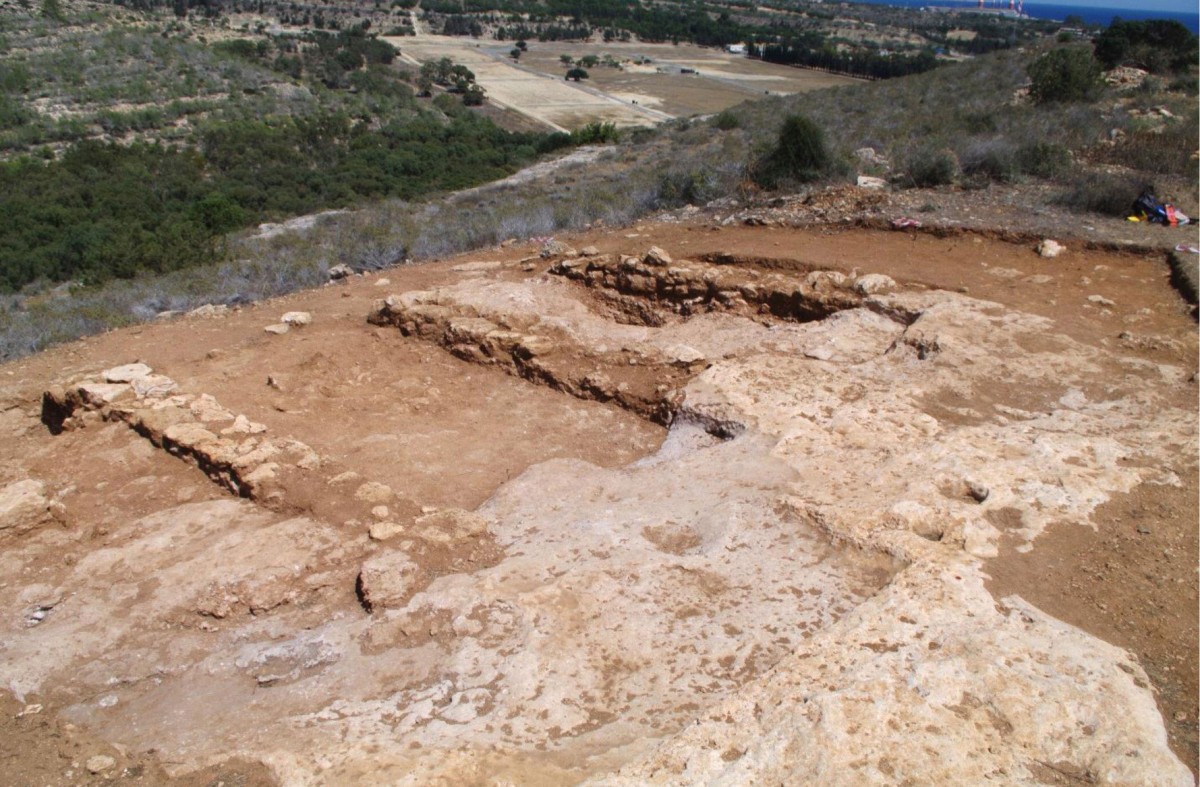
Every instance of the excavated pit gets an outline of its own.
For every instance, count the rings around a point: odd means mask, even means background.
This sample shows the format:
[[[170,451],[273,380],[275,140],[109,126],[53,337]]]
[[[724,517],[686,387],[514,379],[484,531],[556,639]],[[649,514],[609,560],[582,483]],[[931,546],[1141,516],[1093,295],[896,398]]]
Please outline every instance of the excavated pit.
[[[536,286],[503,282],[467,282],[457,287],[408,292],[379,301],[367,319],[373,324],[397,326],[403,334],[433,342],[461,359],[490,366],[581,399],[613,403],[656,423],[671,425],[683,404],[682,388],[713,361],[754,350],[756,341],[775,352],[800,352],[819,361],[838,358],[837,350],[812,341],[826,337],[787,329],[799,324],[816,322],[850,311],[866,332],[897,334],[916,314],[874,301],[872,296],[896,289],[895,281],[880,274],[850,275],[835,271],[808,270],[803,276],[738,266],[732,257],[717,263],[673,260],[664,250],[653,248],[640,258],[623,255],[560,258]],[[738,425],[717,418],[711,428],[727,437],[741,430]],[[586,295],[555,285],[555,279],[582,286]],[[690,413],[699,422],[710,422],[712,417]]]
[[[318,356],[290,369],[273,363],[268,387],[292,399],[273,413],[252,407],[233,385],[217,399],[140,368],[158,387],[121,379],[125,367],[53,387],[42,398],[42,421],[57,440],[122,428],[167,460],[189,462],[232,497],[152,513],[124,528],[126,560],[89,559],[58,581],[88,591],[58,604],[36,634],[55,637],[60,620],[100,620],[124,602],[128,623],[79,642],[18,682],[33,691],[87,660],[80,685],[55,694],[65,717],[129,748],[162,752],[170,770],[208,762],[230,747],[260,759],[286,739],[288,752],[327,750],[330,741],[354,741],[328,773],[330,781],[359,781],[364,759],[441,770],[450,751],[508,751],[499,766],[545,784],[569,782],[614,768],[680,729],[702,708],[761,675],[788,653],[883,588],[901,564],[885,554],[835,546],[819,528],[781,503],[780,491],[798,479],[771,454],[772,443],[717,406],[688,406],[685,389],[713,360],[766,351],[852,359],[886,351],[901,330],[896,322],[865,309],[854,279],[773,277],[748,300],[728,299],[722,282],[702,304],[690,276],[710,276],[702,262],[685,274],[654,259],[655,275],[675,277],[652,299],[614,285],[606,296],[643,301],[644,324],[614,319],[595,282],[575,278],[565,262],[550,275],[519,282],[473,278],[433,293],[407,292],[370,317],[448,352],[460,380],[495,385],[497,370],[553,390],[571,412],[600,407],[592,426],[625,423],[610,413],[632,413],[650,429],[611,428],[587,456],[633,433],[642,448],[611,468],[567,454],[520,465],[477,510],[443,506],[447,502],[362,461],[329,426],[280,433],[289,411],[343,391],[305,388],[303,372],[344,366],[349,361]],[[181,627],[173,646],[191,654],[184,665],[158,673],[146,629]],[[394,448],[405,436],[376,423],[371,432],[392,447],[391,463],[414,463],[414,457]],[[423,475],[472,473],[469,450],[455,464],[423,465]],[[141,592],[131,605],[125,588],[146,586],[164,576],[176,578],[170,589]],[[665,442],[646,443],[652,424],[671,425]],[[195,565],[222,564],[221,580],[203,579]],[[297,774],[301,759],[272,762],[278,772]],[[438,433],[436,411],[424,413],[423,434]],[[335,374],[343,387],[374,371]],[[854,349],[836,347],[835,334],[852,333]],[[119,654],[132,650],[146,655],[118,668]],[[441,362],[421,351],[416,354],[426,372]],[[196,728],[200,717],[213,718],[211,735]],[[535,421],[526,425],[531,440],[545,428]]]
[[[1104,493],[1172,480],[1170,473],[1133,453],[1180,452],[1194,444],[1194,414],[1155,407],[1162,433],[1142,440],[1143,387],[1178,385],[1173,366],[1145,367],[1052,333],[1049,321],[993,303],[897,283],[886,276],[821,270],[805,263],[719,255],[677,261],[655,248],[643,255],[553,259],[543,275],[529,259],[397,271],[392,291],[361,325],[368,296],[360,289],[358,311],[322,327],[320,350],[306,333],[248,343],[231,359],[170,369],[174,380],[121,384],[93,368],[72,371],[46,392],[34,482],[18,488],[31,520],[1,535],[15,546],[0,553],[1,602],[28,620],[0,642],[5,682],[25,700],[121,746],[119,758],[153,750],[169,774],[184,774],[232,758],[265,764],[284,784],[516,784],[756,782],[861,772],[867,784],[910,773],[917,782],[976,783],[989,773],[1036,774],[1036,763],[1082,762],[1134,784],[1146,772],[1182,784],[1162,741],[1137,662],[1013,598],[993,599],[985,590],[977,557],[993,554],[998,531],[1030,541],[1053,521],[1085,519]],[[86,459],[82,470],[59,468],[52,442]],[[965,753],[931,771],[928,750]],[[1100,369],[1129,390],[1090,386]],[[341,301],[334,290],[319,298],[329,315]],[[995,408],[982,409],[981,389],[995,393]],[[1124,708],[1109,718],[1091,708]]]

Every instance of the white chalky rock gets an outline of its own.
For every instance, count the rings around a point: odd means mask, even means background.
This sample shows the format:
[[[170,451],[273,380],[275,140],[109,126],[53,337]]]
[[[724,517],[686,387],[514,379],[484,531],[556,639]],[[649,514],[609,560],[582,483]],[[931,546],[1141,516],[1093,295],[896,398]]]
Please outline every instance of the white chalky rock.
[[[152,368],[143,363],[132,363],[115,367],[104,371],[103,376],[107,383],[128,383],[138,378],[147,376],[152,373]]]
[[[300,327],[309,325],[312,321],[312,316],[310,312],[296,311],[284,313],[280,319],[280,323],[293,327]]]

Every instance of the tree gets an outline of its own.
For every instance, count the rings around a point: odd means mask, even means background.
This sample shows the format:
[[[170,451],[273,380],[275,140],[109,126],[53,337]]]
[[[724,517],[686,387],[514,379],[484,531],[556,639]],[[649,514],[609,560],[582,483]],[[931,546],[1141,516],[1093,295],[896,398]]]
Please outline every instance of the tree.
[[[432,95],[433,81],[432,77],[424,74],[421,74],[417,79],[418,96],[423,97],[428,97]]]
[[[522,52],[522,50],[518,48],[514,47],[510,52],[510,56],[514,61],[518,61]]]
[[[753,180],[770,189],[789,181],[808,182],[816,180],[830,173],[834,168],[834,160],[828,149],[823,130],[816,123],[801,115],[793,115],[786,119],[781,129],[776,147],[753,166]]]
[[[1036,103],[1070,102],[1088,100],[1095,97],[1101,89],[1101,66],[1087,47],[1061,47],[1052,50],[1036,59],[1027,69],[1031,80],[1030,95]]]
[[[566,73],[565,78],[568,80],[572,80],[578,82],[583,79],[589,78],[588,72],[582,68],[577,67],[571,69]]]
[[[573,61],[571,56],[567,54],[560,54],[560,62],[565,66],[570,66]]]
[[[522,39],[516,42],[516,48],[523,52],[527,51],[527,42]]]
[[[472,84],[466,90],[463,95],[463,104],[466,106],[478,106],[483,104],[486,99],[486,94],[483,88],[476,84]]]
[[[1134,65],[1156,73],[1174,70],[1182,71],[1195,61],[1197,39],[1180,22],[1165,20],[1125,21],[1116,18],[1095,41],[1095,57],[1107,68],[1113,68],[1119,65]]]
[[[580,65],[585,68],[595,68],[600,62],[597,56],[588,54],[580,59]]]
[[[65,16],[59,0],[43,0],[41,7],[41,16],[50,20],[60,22],[65,21]]]

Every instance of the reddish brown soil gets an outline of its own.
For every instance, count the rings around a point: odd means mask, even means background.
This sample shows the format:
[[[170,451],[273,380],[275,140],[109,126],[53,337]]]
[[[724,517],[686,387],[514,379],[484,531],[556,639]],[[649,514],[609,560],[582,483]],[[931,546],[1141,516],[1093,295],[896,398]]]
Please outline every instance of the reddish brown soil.
[[[65,436],[51,455],[38,448],[46,437],[34,429],[39,396],[49,381],[138,359],[177,380],[185,391],[212,393],[222,404],[392,487],[423,504],[473,508],[508,478],[545,459],[567,456],[616,467],[654,450],[663,436],[661,428],[607,405],[575,400],[452,357],[434,347],[364,323],[373,300],[391,292],[432,287],[462,277],[447,264],[434,263],[389,271],[243,309],[220,319],[188,319],[115,331],[0,367],[0,483],[38,474],[52,485],[69,483],[95,454]],[[1130,355],[1183,368],[1193,375],[1177,392],[1180,407],[1196,407],[1197,328],[1169,281],[1162,255],[1081,250],[1077,243],[1058,259],[1040,259],[1030,247],[971,234],[949,237],[883,231],[824,228],[794,229],[648,224],[566,239],[577,247],[593,243],[605,252],[638,253],[655,244],[682,258],[725,252],[780,268],[814,267],[887,273],[900,281],[957,290],[1053,319],[1060,330],[1085,343],[1125,347]],[[1183,487],[1143,487],[1100,508],[1092,528],[1064,522],[1038,539],[1030,553],[1005,552],[988,564],[997,598],[1017,593],[1049,613],[1137,653],[1155,685],[1176,753],[1194,766],[1197,740],[1197,456],[1181,456],[1174,469]],[[0,769],[13,784],[89,783],[90,776],[73,764],[105,752],[120,763],[110,783],[157,784],[167,781],[152,761],[130,761],[78,730],[65,730],[48,707],[41,714],[17,717],[21,706],[5,696],[0,702]],[[171,494],[218,495],[195,470],[162,454],[137,475],[162,477]],[[96,520],[122,497],[132,517],[138,512],[138,489],[120,487],[78,498],[78,515]],[[263,772],[235,763],[191,777],[185,784],[261,784]],[[314,325],[277,337],[262,331],[284,311],[312,311]],[[515,260],[531,253],[528,246],[467,254],[467,260]],[[540,275],[545,265],[507,275]],[[373,286],[380,275],[391,279],[390,287]],[[1096,295],[1113,303],[1107,307],[1088,299]],[[109,450],[125,450],[115,436]]]

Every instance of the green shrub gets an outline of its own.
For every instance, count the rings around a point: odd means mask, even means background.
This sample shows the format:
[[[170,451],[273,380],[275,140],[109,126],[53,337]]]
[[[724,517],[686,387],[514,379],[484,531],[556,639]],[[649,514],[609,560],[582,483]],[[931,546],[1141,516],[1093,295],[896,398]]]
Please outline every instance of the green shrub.
[[[960,169],[958,159],[951,150],[926,147],[918,150],[910,156],[906,164],[907,174],[913,185],[920,188],[952,184],[958,176]]]
[[[1089,49],[1081,47],[1062,47],[1054,49],[1038,58],[1029,66],[1028,72],[1032,81],[1030,95],[1036,103],[1084,101],[1097,97],[1102,85],[1100,64],[1093,56]]]
[[[727,109],[716,115],[713,121],[713,126],[718,129],[727,131],[738,128],[741,124],[739,117],[729,109]]]
[[[1021,173],[1044,179],[1056,178],[1066,172],[1071,167],[1071,157],[1067,148],[1061,144],[1048,142],[1037,142],[1019,146],[1015,153],[1015,163]]]
[[[792,115],[785,120],[774,149],[754,164],[751,174],[756,183],[768,188],[775,188],[788,182],[805,183],[815,181],[832,173],[835,163],[826,143],[824,131],[815,123],[802,115]]]
[[[1123,142],[1108,150],[1103,157],[1106,162],[1157,174],[1195,174],[1196,165],[1192,157],[1196,149],[1196,141],[1200,132],[1200,121],[1194,114],[1187,118],[1170,121],[1160,128],[1146,128],[1133,131]]]
[[[1172,80],[1168,87],[1171,91],[1184,93],[1191,96],[1196,96],[1200,91],[1200,80],[1194,75],[1181,75]]]
[[[724,173],[717,167],[698,167],[673,170],[664,175],[659,186],[658,200],[660,207],[669,208],[687,204],[694,205],[703,205],[713,200],[726,195],[731,191],[731,184],[725,182]]]
[[[1196,61],[1197,39],[1185,26],[1176,21],[1166,20],[1117,20],[1102,32],[1095,42],[1095,56],[1107,69],[1122,65],[1132,65],[1156,73],[1163,73],[1171,70],[1184,71]]]
[[[1056,199],[1057,203],[1076,210],[1121,217],[1129,215],[1133,201],[1150,185],[1135,176],[1103,173],[1087,173],[1074,178],[1068,186]]]
[[[615,124],[611,122],[592,122],[570,133],[570,139],[574,145],[614,143],[618,141],[620,134]]]
[[[1016,181],[1021,173],[1016,154],[1017,147],[1005,137],[990,138],[975,140],[962,151],[961,160],[964,174],[971,176],[976,185],[984,185],[987,181],[1010,182]]]

